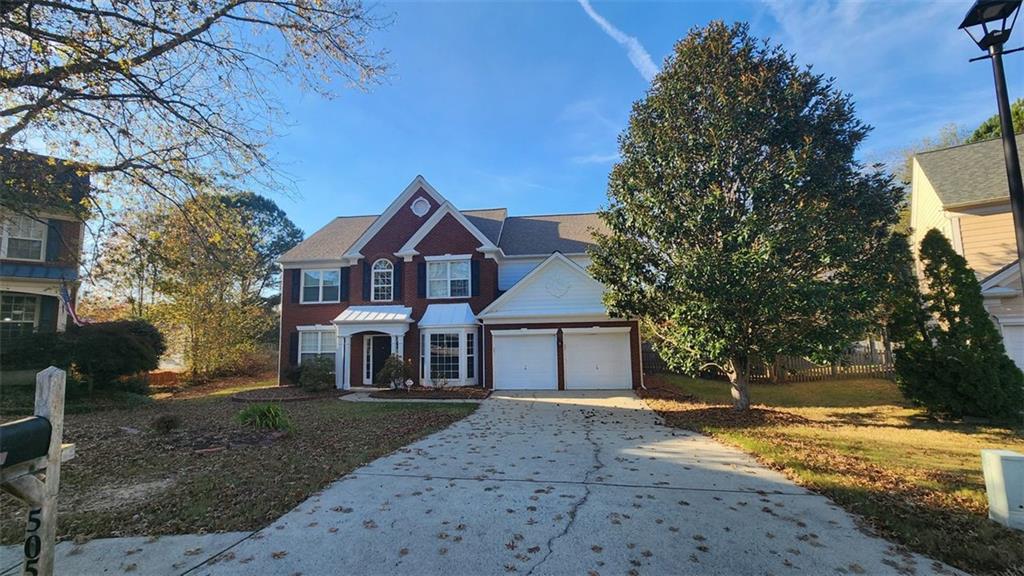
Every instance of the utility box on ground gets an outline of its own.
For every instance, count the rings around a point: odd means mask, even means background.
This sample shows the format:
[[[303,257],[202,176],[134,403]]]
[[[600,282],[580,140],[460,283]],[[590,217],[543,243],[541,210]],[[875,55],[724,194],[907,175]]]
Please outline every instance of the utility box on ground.
[[[989,508],[989,518],[1012,528],[1024,531],[1024,454],[1006,450],[982,450],[981,454]]]

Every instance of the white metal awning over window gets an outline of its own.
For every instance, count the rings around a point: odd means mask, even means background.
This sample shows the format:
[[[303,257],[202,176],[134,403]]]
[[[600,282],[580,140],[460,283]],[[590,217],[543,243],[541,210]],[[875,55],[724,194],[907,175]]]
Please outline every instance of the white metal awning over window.
[[[476,317],[470,307],[467,303],[452,303],[450,304],[432,304],[428,306],[423,316],[420,320],[418,324],[420,328],[463,327],[476,325],[477,321]]]

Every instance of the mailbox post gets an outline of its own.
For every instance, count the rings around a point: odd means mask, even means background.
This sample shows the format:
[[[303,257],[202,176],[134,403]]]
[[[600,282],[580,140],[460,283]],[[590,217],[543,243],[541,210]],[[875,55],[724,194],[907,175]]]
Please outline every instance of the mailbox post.
[[[3,447],[0,457],[0,488],[21,500],[29,508],[23,548],[22,574],[26,576],[53,576],[57,513],[57,497],[59,488],[61,463],[74,457],[74,444],[62,444],[66,373],[52,366],[36,375],[35,417],[0,425],[0,443]]]

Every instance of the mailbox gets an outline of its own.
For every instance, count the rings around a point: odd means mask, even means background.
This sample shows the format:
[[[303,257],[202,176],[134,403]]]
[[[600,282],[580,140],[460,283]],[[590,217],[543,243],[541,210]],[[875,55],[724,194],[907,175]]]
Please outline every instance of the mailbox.
[[[0,466],[10,466],[32,460],[36,458],[46,456],[48,452],[51,438],[52,428],[50,421],[44,417],[32,416],[0,425]]]

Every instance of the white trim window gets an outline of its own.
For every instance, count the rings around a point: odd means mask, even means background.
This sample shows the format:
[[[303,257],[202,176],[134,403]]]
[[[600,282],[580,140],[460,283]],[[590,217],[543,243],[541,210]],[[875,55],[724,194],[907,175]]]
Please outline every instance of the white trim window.
[[[337,348],[336,332],[333,330],[299,330],[299,362],[300,366],[306,360],[316,357],[327,357],[333,360],[336,354]]]
[[[432,386],[442,381],[455,386],[471,386],[477,383],[477,371],[476,361],[478,353],[478,341],[475,327],[428,328],[421,333],[420,366],[421,383],[426,386]]]
[[[3,293],[0,297],[0,334],[3,338],[14,337],[31,333],[36,329],[39,320],[40,302],[39,296],[33,295]]]
[[[466,259],[459,260],[431,261],[426,262],[427,272],[427,297],[431,299],[450,298],[461,298],[470,297],[471,293],[470,285],[471,267],[471,261]]]
[[[311,270],[306,269],[302,271],[301,303],[331,303],[340,302],[340,270],[335,269]]]
[[[380,259],[373,263],[371,275],[372,276],[371,297],[371,301],[376,302],[383,302],[393,300],[394,271],[394,265],[388,259]]]
[[[11,259],[38,261],[44,261],[46,252],[47,224],[21,214],[5,214],[0,221],[0,257]]]

